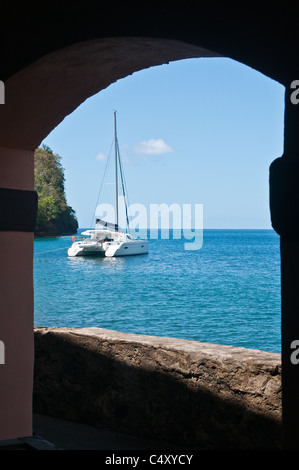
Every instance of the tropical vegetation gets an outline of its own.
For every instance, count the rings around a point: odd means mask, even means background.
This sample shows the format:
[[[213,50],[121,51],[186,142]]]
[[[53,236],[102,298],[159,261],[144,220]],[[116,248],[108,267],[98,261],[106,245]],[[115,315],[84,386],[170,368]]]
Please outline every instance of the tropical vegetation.
[[[67,203],[65,193],[65,183],[64,170],[61,164],[61,157],[53,153],[50,147],[44,145],[35,149],[34,165],[35,189],[38,195],[38,207],[37,224],[35,234],[37,236],[56,236],[64,234],[72,234],[77,232],[78,226],[78,222],[74,211]]]

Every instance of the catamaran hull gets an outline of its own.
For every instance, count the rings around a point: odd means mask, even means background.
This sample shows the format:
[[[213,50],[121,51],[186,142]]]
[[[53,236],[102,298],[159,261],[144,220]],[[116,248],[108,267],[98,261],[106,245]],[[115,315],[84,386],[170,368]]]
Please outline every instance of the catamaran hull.
[[[148,253],[148,241],[142,240],[133,241],[125,242],[114,242],[108,243],[104,246],[105,252],[105,257],[115,257],[135,255]]]
[[[101,244],[95,243],[87,244],[83,245],[79,243],[73,243],[73,244],[68,250],[68,256],[70,257],[85,256],[104,256],[105,252]]]
[[[133,240],[131,241],[124,241],[116,242],[116,241],[100,243],[76,242],[68,249],[68,257],[87,256],[98,256],[115,257],[135,255],[144,254],[148,253],[148,240]]]

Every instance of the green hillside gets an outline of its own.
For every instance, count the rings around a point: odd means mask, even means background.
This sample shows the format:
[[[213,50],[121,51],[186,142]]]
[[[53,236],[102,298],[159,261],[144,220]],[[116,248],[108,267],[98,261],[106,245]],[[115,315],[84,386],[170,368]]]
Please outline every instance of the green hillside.
[[[64,183],[65,181],[63,168],[60,163],[61,157],[54,154],[52,150],[46,146],[36,148],[34,160],[35,189],[38,194],[38,207],[37,224],[35,234],[37,236],[58,236],[64,234],[72,234],[77,232],[78,226],[78,222],[74,210],[67,204],[65,194]]]

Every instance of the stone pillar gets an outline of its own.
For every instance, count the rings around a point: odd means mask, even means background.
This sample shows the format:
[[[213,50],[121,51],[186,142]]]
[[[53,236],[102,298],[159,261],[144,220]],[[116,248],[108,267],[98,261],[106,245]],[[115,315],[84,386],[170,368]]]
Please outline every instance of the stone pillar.
[[[37,205],[37,198],[34,190],[34,152],[16,149],[0,148],[0,300],[0,339],[1,343],[0,372],[0,439],[8,439],[32,435],[32,415],[33,361],[34,357],[33,350],[33,232],[35,224]]]
[[[282,157],[274,161],[270,167],[270,201],[272,226],[280,236],[281,244],[281,288],[282,310],[281,324],[282,342],[282,448],[289,450],[299,450],[299,95],[292,86],[290,81],[290,87],[286,86],[285,101],[285,120],[284,153]]]

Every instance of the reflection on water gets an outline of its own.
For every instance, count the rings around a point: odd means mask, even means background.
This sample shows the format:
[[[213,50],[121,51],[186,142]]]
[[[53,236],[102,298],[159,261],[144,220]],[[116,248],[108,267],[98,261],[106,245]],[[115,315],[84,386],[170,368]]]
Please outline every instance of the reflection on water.
[[[88,256],[68,257],[68,263],[72,269],[80,269],[83,267],[87,268],[91,268],[99,266],[102,269],[112,269],[112,270],[125,268],[127,266],[126,261],[124,257],[108,257],[102,255],[98,256]]]

